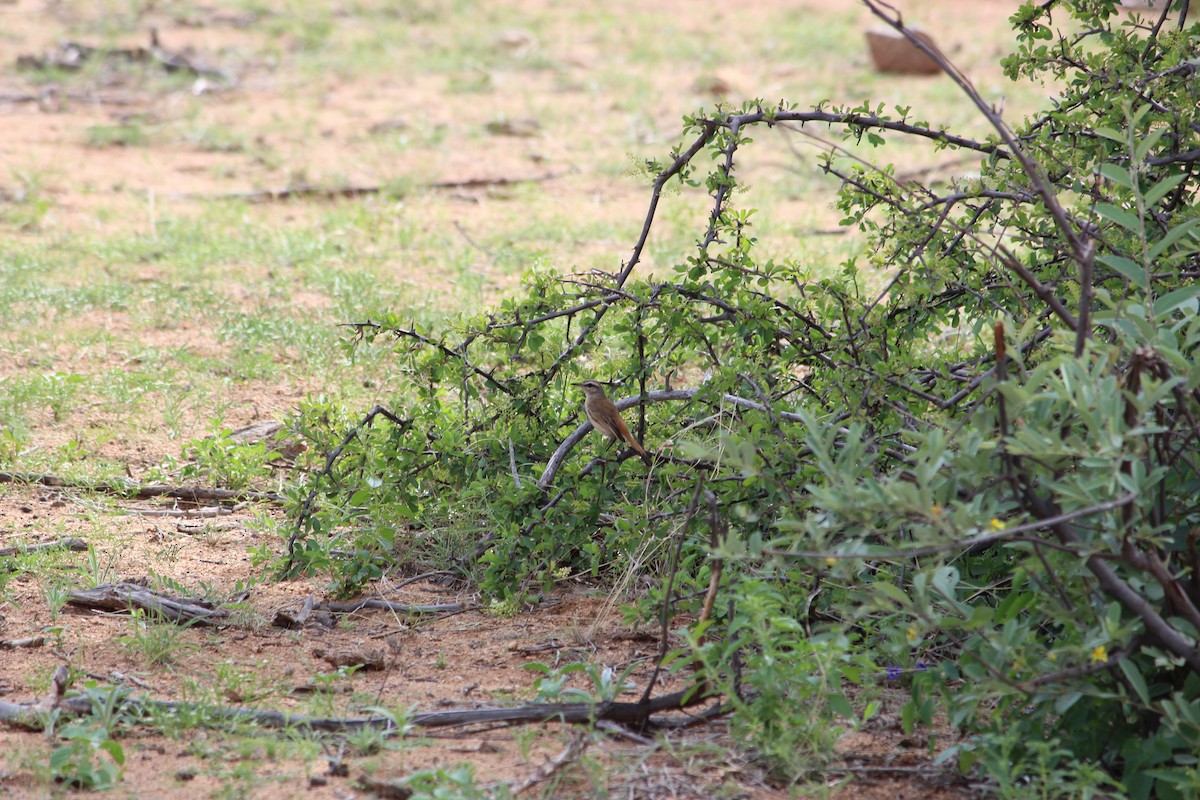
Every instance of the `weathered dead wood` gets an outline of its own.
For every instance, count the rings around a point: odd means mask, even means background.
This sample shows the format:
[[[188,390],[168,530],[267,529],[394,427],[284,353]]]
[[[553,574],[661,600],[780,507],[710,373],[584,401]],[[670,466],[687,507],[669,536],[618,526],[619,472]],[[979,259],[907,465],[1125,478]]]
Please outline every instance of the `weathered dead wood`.
[[[64,549],[76,552],[86,551],[89,547],[84,540],[74,537],[65,537],[54,541],[31,544],[26,544],[0,548],[0,557],[5,557],[39,552],[58,549]]]
[[[0,640],[0,649],[34,648],[43,646],[46,642],[46,638],[41,636],[34,636],[21,639],[5,640]]]
[[[283,609],[278,610],[271,624],[275,627],[294,629],[303,628],[310,620],[327,627],[336,624],[331,615],[352,613],[365,609],[383,610],[403,615],[435,614],[439,613],[454,614],[469,610],[475,607],[460,603],[414,605],[398,603],[374,598],[354,601],[332,602],[316,602],[310,595],[297,610]]]
[[[436,728],[486,724],[511,724],[557,722],[577,724],[593,724],[604,721],[642,728],[651,725],[651,716],[660,712],[678,710],[707,701],[713,697],[691,688],[642,702],[607,701],[593,705],[588,703],[538,704],[509,708],[485,708],[416,713],[407,722],[417,728]],[[253,724],[264,728],[343,733],[367,729],[394,730],[397,722],[388,717],[325,718],[289,713],[136,698],[130,697],[122,705],[134,718],[184,712],[212,724]],[[38,704],[23,704],[0,701],[0,723],[37,730],[44,729],[45,720],[38,715]],[[75,696],[61,700],[57,707],[62,713],[80,715],[91,713],[92,703],[87,697]]]
[[[355,601],[336,602],[324,602],[317,604],[316,609],[337,613],[351,613],[364,609],[373,609],[389,611],[400,614],[444,613],[459,612],[469,609],[466,604],[458,603],[418,605],[410,605],[372,598]]]
[[[272,626],[289,629],[302,629],[311,617],[314,609],[314,599],[311,595],[305,599],[299,611],[293,612],[288,609],[282,609],[278,610],[272,622]]]
[[[109,62],[137,63],[155,65],[167,72],[183,72],[199,77],[218,79],[224,83],[233,84],[233,77],[220,70],[196,62],[183,52],[174,52],[161,47],[156,29],[151,29],[149,47],[99,47],[71,41],[63,41],[39,56],[27,54],[18,56],[16,63],[17,69],[32,70],[58,69],[65,71],[78,71],[88,62],[100,59]]]
[[[513,795],[518,795],[535,785],[551,778],[565,766],[576,761],[586,748],[590,738],[580,732],[572,735],[565,748],[556,756],[537,768],[533,774],[512,788]]]
[[[139,484],[133,481],[123,480],[93,482],[74,480],[48,474],[0,472],[0,483],[18,483],[114,494],[141,499],[164,497],[195,503],[206,502],[231,502],[247,500],[275,503],[283,503],[283,497],[276,493],[252,490],[238,490],[198,487],[177,486],[161,484]]]
[[[205,625],[216,625],[229,615],[227,611],[216,607],[210,602],[195,598],[176,598],[156,592],[138,583],[122,582],[105,584],[88,590],[77,590],[70,593],[67,600],[69,604],[81,607],[114,611],[129,611],[136,608],[144,610],[176,623],[193,623]]]
[[[60,110],[64,100],[83,102],[93,106],[141,106],[146,104],[147,97],[129,92],[114,91],[82,92],[76,91],[62,92],[55,84],[36,92],[0,93],[0,104],[37,103],[45,110]]]
[[[356,782],[359,787],[384,800],[408,800],[415,793],[404,785],[400,782],[407,779],[381,779],[364,773]]]
[[[237,510],[240,510],[241,504],[235,507],[217,506],[210,506],[199,508],[155,508],[121,507],[120,510],[128,514],[149,517],[167,517],[187,520],[192,519],[205,519],[231,515]]]
[[[295,199],[333,199],[352,198],[385,193],[394,188],[384,184],[329,186],[317,184],[303,183],[277,189],[262,189],[215,194],[187,193],[173,195],[174,198],[188,200],[236,200],[252,204],[283,201]],[[564,172],[550,172],[539,175],[524,177],[485,177],[436,181],[424,184],[423,188],[437,190],[486,188],[544,182],[556,179],[568,173]]]

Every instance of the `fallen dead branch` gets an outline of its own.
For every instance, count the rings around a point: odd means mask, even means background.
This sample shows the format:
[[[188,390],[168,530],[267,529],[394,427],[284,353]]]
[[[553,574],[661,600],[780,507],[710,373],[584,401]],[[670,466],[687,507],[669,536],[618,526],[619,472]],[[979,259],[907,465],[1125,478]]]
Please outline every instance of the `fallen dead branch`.
[[[455,613],[468,610],[468,605],[460,603],[409,605],[371,598],[357,601],[335,602],[326,602],[317,604],[316,609],[328,611],[334,613],[351,613],[364,609],[375,609],[389,611],[400,614],[445,613]]]
[[[5,557],[59,549],[64,549],[77,552],[87,551],[88,545],[84,540],[73,537],[67,537],[52,541],[33,544],[12,546],[0,548],[0,557]]]
[[[512,788],[512,792],[515,796],[525,791],[535,785],[551,778],[565,766],[575,762],[586,748],[589,738],[583,734],[577,733],[572,735],[566,746],[559,754],[542,765],[531,775]]]
[[[438,614],[436,613],[455,614],[470,610],[475,607],[460,603],[410,605],[372,598],[354,601],[332,602],[316,602],[310,595],[297,610],[284,609],[278,610],[271,624],[275,627],[294,629],[304,628],[311,618],[316,623],[327,627],[335,623],[330,615],[352,613],[365,609],[377,609],[403,615]]]
[[[278,189],[264,189],[213,194],[187,193],[173,195],[175,199],[194,200],[236,200],[252,204],[283,201],[295,199],[320,199],[327,200],[359,197],[385,193],[395,188],[384,184],[329,186],[317,184],[302,183]],[[491,177],[436,181],[422,185],[427,189],[438,190],[486,188],[544,182],[562,177],[567,172],[549,172],[541,175],[525,177]]]
[[[364,774],[358,778],[357,785],[382,800],[408,800],[414,792],[402,784],[402,779],[383,779]]]
[[[556,722],[579,724],[593,724],[604,721],[641,728],[653,727],[652,714],[679,710],[708,701],[712,697],[691,687],[686,689],[646,701],[632,702],[609,701],[597,703],[534,704],[509,708],[484,708],[415,713],[405,722],[415,728],[437,728],[487,724],[512,724]],[[186,713],[189,717],[204,720],[208,725],[231,724],[257,725],[264,728],[337,733],[346,733],[368,729],[390,731],[397,730],[397,721],[390,717],[325,718],[291,713],[138,698],[132,696],[123,700],[122,707],[132,719],[151,718],[155,715]],[[44,730],[46,721],[39,713],[45,706],[39,703],[25,704],[0,701],[0,723],[35,730]],[[66,714],[83,715],[92,712],[91,698],[79,695],[61,699],[55,706]]]
[[[87,63],[100,59],[109,64],[126,63],[146,64],[156,66],[169,73],[182,72],[199,77],[219,80],[225,84],[233,84],[233,77],[222,71],[199,64],[184,52],[171,51],[161,46],[156,29],[151,29],[149,47],[99,47],[71,41],[63,41],[39,56],[27,54],[18,56],[16,63],[17,69],[32,70],[55,69],[65,71],[78,71]]]
[[[38,636],[20,639],[8,640],[0,640],[0,649],[34,648],[43,646],[46,641],[45,637]]]
[[[128,611],[137,608],[176,623],[193,623],[205,625],[215,625],[228,616],[228,612],[205,600],[194,598],[176,598],[156,592],[138,583],[123,582],[104,584],[93,589],[72,591],[66,601],[72,605],[87,608],[115,611]]]
[[[199,508],[191,508],[155,509],[135,507],[121,507],[121,511],[128,514],[149,517],[167,517],[185,519],[204,519],[230,515],[241,508],[243,504],[234,507],[216,506],[211,506]]]
[[[195,503],[207,502],[259,501],[279,504],[283,502],[282,496],[273,492],[178,486],[159,484],[141,484],[126,480],[90,482],[70,479],[47,474],[0,472],[0,483],[18,483],[114,494],[140,499],[163,497]]]

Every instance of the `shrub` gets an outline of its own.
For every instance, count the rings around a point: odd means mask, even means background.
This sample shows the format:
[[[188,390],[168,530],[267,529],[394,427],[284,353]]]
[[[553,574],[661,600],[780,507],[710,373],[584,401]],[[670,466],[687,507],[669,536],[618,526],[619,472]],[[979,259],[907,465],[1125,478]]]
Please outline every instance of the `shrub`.
[[[1064,89],[1047,110],[1011,130],[949,63],[946,70],[997,131],[984,141],[955,136],[899,108],[747,104],[686,119],[687,143],[657,165],[645,230],[620,273],[582,285],[542,271],[528,275],[524,295],[444,330],[419,330],[393,315],[355,325],[358,344],[391,338],[414,378],[415,398],[385,426],[374,411],[346,437],[333,425],[311,433],[337,449],[302,505],[288,568],[335,567],[349,591],[401,540],[449,530],[480,549],[481,583],[490,595],[517,601],[566,570],[605,573],[626,565],[643,541],[679,542],[677,595],[694,596],[721,564],[716,614],[693,641],[705,676],[734,698],[735,723],[779,773],[798,780],[813,763],[781,752],[779,730],[809,731],[815,707],[792,681],[814,669],[825,677],[822,720],[851,713],[838,684],[863,682],[870,669],[911,682],[906,725],[928,724],[938,704],[970,739],[952,751],[965,769],[977,764],[1003,785],[1049,796],[1065,775],[1085,793],[1119,780],[1132,797],[1192,797],[1200,785],[1200,580],[1197,440],[1200,398],[1195,166],[1200,147],[1191,47],[1200,30],[1134,24],[1114,16],[1114,0],[1062,0],[1022,6],[1012,18],[1019,45],[1004,65],[1013,79],[1056,79]],[[761,259],[751,209],[738,207],[737,163],[757,128],[820,123],[877,146],[898,135],[979,156],[979,174],[939,189],[829,152],[823,168],[842,181],[839,208],[870,241],[865,252],[824,277],[799,263]],[[623,381],[634,432],[673,432],[650,472],[623,462],[588,460],[572,447],[580,398],[571,383],[586,377]],[[707,189],[714,201],[695,253],[668,281],[633,280],[664,187],[675,181]],[[1050,12],[1071,13],[1082,34],[1054,34]],[[334,546],[356,552],[351,564],[327,558]],[[683,389],[667,386],[672,375],[702,376]],[[694,165],[704,152],[716,163],[706,175]]]

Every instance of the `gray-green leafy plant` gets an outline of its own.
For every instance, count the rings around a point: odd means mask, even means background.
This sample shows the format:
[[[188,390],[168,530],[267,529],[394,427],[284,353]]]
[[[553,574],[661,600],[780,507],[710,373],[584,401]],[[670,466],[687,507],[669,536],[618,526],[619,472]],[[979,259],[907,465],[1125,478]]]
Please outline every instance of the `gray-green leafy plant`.
[[[613,573],[648,539],[662,538],[671,557],[649,564],[678,608],[716,586],[716,601],[673,663],[699,672],[704,690],[727,697],[737,729],[780,778],[801,780],[833,746],[826,732],[871,713],[844,689],[892,682],[912,692],[901,718],[908,728],[929,724],[939,709],[968,740],[951,754],[1007,787],[1070,780],[1082,791],[1117,785],[1135,798],[1192,796],[1200,775],[1200,491],[1200,254],[1195,197],[1200,183],[1194,47],[1200,28],[1171,24],[1167,7],[1148,25],[1117,16],[1115,0],[1061,0],[1023,5],[1011,17],[1018,45],[1004,65],[1012,79],[1054,80],[1060,90],[1044,111],[1010,126],[941,54],[932,53],[994,131],[984,139],[957,135],[904,106],[748,103],[687,118],[684,143],[647,169],[655,178],[643,232],[618,273],[577,279],[531,270],[523,293],[485,314],[429,329],[391,313],[353,325],[357,345],[390,342],[412,378],[414,396],[394,409],[374,409],[349,429],[309,416],[302,424],[329,455],[307,492],[299,494],[285,571],[329,569],[346,592],[377,576],[402,531],[457,525],[475,556],[485,592],[514,603],[553,583],[562,571]],[[766,129],[837,126],[845,138],[829,150],[822,168],[842,185],[837,206],[869,244],[837,268],[765,257],[737,170]],[[679,183],[712,196],[694,254],[667,278],[635,278],[665,187]],[[616,451],[596,459],[582,437],[576,380],[611,380],[632,429],[658,457],[648,471]],[[942,184],[924,183],[865,157],[899,136],[971,156],[977,169]],[[907,31],[887,6],[865,0],[880,17]],[[641,605],[645,612],[662,607],[664,589]],[[1075,33],[1052,27],[1069,14]]]

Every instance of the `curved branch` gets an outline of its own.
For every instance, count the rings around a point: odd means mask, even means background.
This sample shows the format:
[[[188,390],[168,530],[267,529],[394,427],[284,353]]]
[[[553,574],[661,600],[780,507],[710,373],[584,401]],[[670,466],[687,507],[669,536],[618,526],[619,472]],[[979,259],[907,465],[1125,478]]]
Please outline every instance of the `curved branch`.
[[[540,489],[544,490],[549,487],[567,455],[593,428],[590,422],[584,421],[561,443],[549,460],[545,469],[537,484]],[[614,402],[619,411],[628,408],[649,403],[679,401],[690,401],[701,393],[701,389],[652,390],[643,396],[628,397]],[[804,422],[804,417],[798,413],[775,410],[761,403],[731,394],[724,394],[719,397],[723,402],[742,408],[770,413],[792,422]]]

